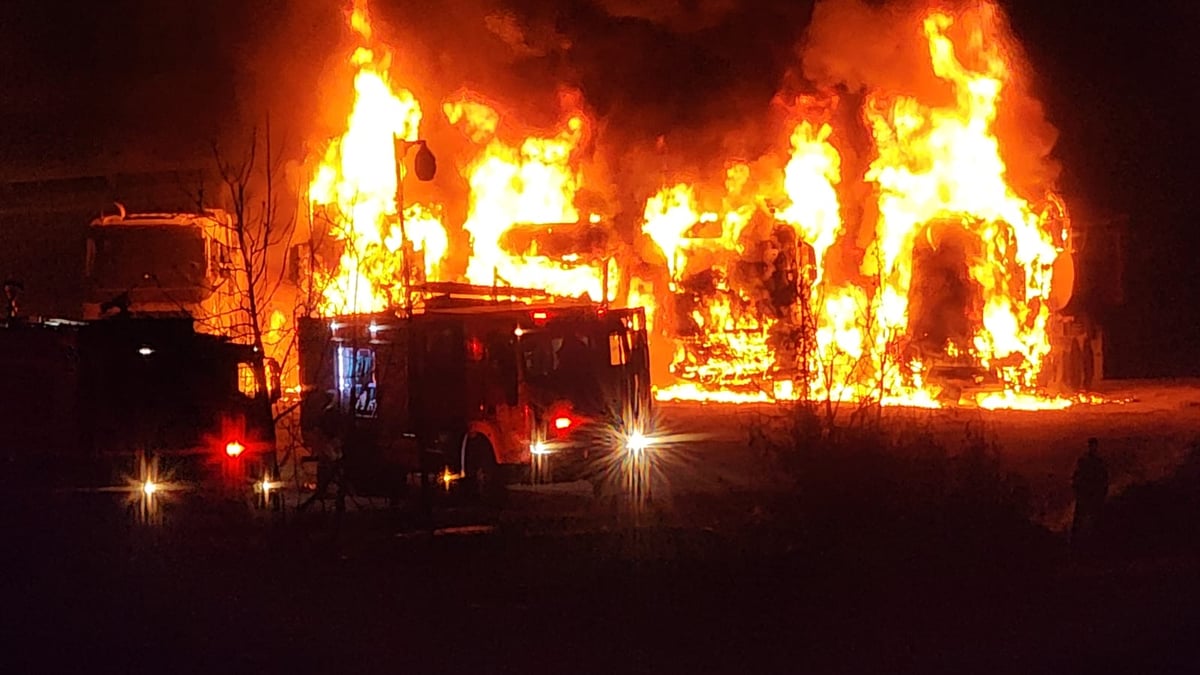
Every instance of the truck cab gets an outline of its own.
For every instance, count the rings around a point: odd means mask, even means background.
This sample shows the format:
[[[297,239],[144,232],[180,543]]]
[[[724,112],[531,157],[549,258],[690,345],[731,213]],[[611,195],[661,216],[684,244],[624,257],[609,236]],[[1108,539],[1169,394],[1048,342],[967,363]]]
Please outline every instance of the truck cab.
[[[252,347],[195,331],[190,320],[162,318],[114,318],[82,322],[54,319],[37,322],[0,323],[0,366],[6,374],[0,393],[0,424],[7,432],[0,439],[7,478],[23,477],[58,487],[90,487],[110,485],[130,468],[134,456],[155,457],[174,481],[202,486],[223,483],[228,487],[243,487],[275,470],[275,439],[271,403],[279,394],[277,383],[261,391],[252,372],[261,357]]]
[[[97,319],[114,312],[132,313],[141,316],[192,316],[202,331],[231,336],[247,319],[240,315],[241,295],[247,284],[244,266],[236,264],[232,222],[228,214],[218,209],[209,209],[199,213],[126,213],[122,207],[119,213],[95,219],[88,227],[85,272],[84,319]]]

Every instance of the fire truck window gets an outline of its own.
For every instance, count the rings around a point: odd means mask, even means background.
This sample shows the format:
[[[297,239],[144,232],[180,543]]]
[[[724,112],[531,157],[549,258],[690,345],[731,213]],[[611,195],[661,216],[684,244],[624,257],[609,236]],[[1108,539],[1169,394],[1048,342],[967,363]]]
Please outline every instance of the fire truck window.
[[[572,334],[564,336],[542,335],[527,335],[522,341],[526,374],[534,378],[555,376],[564,371],[572,371],[585,367],[594,360],[593,343],[588,335]]]
[[[564,370],[564,366],[574,369],[585,365],[593,358],[592,343],[589,336],[580,334],[569,334],[560,338],[555,338],[552,342],[554,349],[554,371]]]
[[[609,335],[609,353],[611,366],[621,366],[627,364],[627,358],[625,344],[621,333],[614,332]]]
[[[375,417],[377,412],[375,368],[375,354],[373,349],[363,348],[355,350],[352,346],[338,346],[336,366],[339,395],[343,406],[352,406],[356,417]]]
[[[547,377],[553,373],[557,365],[557,352],[561,345],[561,339],[551,339],[543,335],[538,335],[524,339],[523,343],[526,371],[531,377]]]

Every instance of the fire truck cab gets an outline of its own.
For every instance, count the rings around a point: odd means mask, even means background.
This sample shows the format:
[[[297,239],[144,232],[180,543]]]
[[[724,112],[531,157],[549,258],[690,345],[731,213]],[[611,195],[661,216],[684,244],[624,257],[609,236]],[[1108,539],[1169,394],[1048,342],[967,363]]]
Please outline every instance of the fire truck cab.
[[[78,488],[111,485],[130,469],[133,457],[154,458],[170,480],[201,487],[250,488],[265,475],[275,476],[275,435],[270,403],[279,396],[277,382],[259,392],[253,370],[261,357],[252,347],[195,331],[190,320],[121,318],[82,322],[54,319],[37,322],[0,322],[0,372],[4,373],[0,394],[0,450],[3,454],[3,478],[53,486]]]
[[[333,437],[341,442],[344,475],[357,494],[393,494],[410,473],[420,471],[463,479],[482,492],[535,465],[553,467],[553,479],[574,479],[592,476],[615,451],[623,451],[629,436],[649,433],[652,399],[644,309],[613,309],[588,301],[562,300],[543,302],[461,300],[448,295],[431,299],[411,316],[363,315],[301,321],[300,359],[305,398],[301,418],[306,440],[321,445]]]

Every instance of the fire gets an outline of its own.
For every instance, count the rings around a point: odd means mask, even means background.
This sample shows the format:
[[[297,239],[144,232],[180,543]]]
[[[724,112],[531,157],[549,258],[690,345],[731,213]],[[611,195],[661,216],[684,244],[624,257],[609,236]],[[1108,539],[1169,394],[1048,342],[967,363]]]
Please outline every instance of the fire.
[[[824,255],[843,231],[839,199],[835,187],[840,181],[840,155],[829,141],[833,128],[827,123],[817,129],[807,120],[796,126],[791,138],[792,156],[785,170],[785,189],[791,203],[775,215],[778,220],[795,226],[799,236],[813,248],[813,267],[820,276],[824,269]]]
[[[355,50],[349,62],[355,69],[353,106],[347,120],[347,131],[329,144],[308,190],[314,221],[325,221],[331,234],[343,246],[336,269],[316,281],[322,295],[320,310],[325,315],[381,311],[404,304],[406,247],[419,254],[427,273],[437,273],[448,248],[448,238],[435,206],[416,204],[406,206],[401,215],[397,206],[397,179],[404,176],[403,165],[398,170],[394,139],[410,142],[418,140],[423,109],[410,90],[391,87],[389,73],[390,57],[362,45]],[[357,2],[350,16],[351,27],[365,42],[371,39],[372,31],[365,5]]]
[[[557,125],[532,131],[477,94],[463,91],[441,102],[442,115],[428,120],[412,91],[392,85],[388,52],[379,48],[362,0],[348,20],[362,44],[353,52],[354,100],[344,134],[329,143],[308,189],[313,213],[339,243],[336,266],[316,276],[325,314],[375,312],[403,307],[420,280],[464,281],[481,286],[536,288],[553,295],[643,305],[656,335],[655,353],[669,352],[674,383],[656,390],[659,399],[742,403],[808,399],[933,407],[948,405],[1029,409],[1066,407],[1074,400],[1044,396],[1040,376],[1050,353],[1051,293],[1056,261],[1069,247],[1067,211],[1051,185],[1016,189],[1004,160],[1006,147],[1021,140],[997,137],[997,120],[1019,72],[999,10],[984,1],[956,15],[933,9],[911,21],[910,38],[921,47],[930,87],[870,89],[851,99],[823,93],[794,97],[766,162],[731,159],[713,183],[656,176],[643,205],[623,211],[641,241],[662,253],[638,261],[611,221],[583,206],[584,177],[597,126],[578,95],[564,95]],[[470,249],[456,250],[439,203],[402,204],[404,168],[397,166],[397,148],[420,139],[422,122],[452,126],[469,141],[469,156],[453,158],[467,186],[465,218],[460,224]]]
[[[665,256],[667,269],[673,281],[678,277],[688,241],[685,237],[688,231],[701,221],[701,217],[695,206],[693,188],[687,184],[681,183],[669,188],[665,188],[647,201],[644,214],[644,224],[642,229],[658,246]],[[715,219],[715,214],[707,214],[711,219]]]
[[[459,127],[481,151],[463,170],[470,187],[469,213],[463,227],[472,236],[472,251],[465,277],[472,283],[491,286],[496,284],[543,289],[554,295],[577,297],[586,295],[597,301],[616,297],[610,292],[605,299],[605,277],[617,275],[611,259],[585,260],[578,250],[558,258],[539,249],[540,244],[555,236],[576,238],[582,227],[595,224],[598,217],[592,216],[583,224],[573,201],[583,181],[576,152],[588,131],[588,121],[581,112],[570,112],[552,136],[531,135],[512,145],[499,137],[501,118],[497,110],[467,94],[445,103],[442,110],[450,123]],[[506,245],[505,237],[512,234],[515,226],[523,226],[530,239],[529,245]]]
[[[1010,186],[994,125],[1010,72],[994,7],[984,4],[959,18],[968,38],[957,43],[950,37],[957,18],[931,10],[915,28],[928,45],[930,71],[950,90],[952,105],[935,106],[916,96],[869,91],[860,114],[872,141],[873,156],[861,181],[874,190],[875,221],[867,247],[855,254],[857,269],[847,270],[846,208],[838,130],[818,112],[838,103],[801,100],[795,108],[805,111],[791,126],[789,156],[778,188],[759,190],[778,205],[770,211],[770,223],[740,211],[701,214],[694,185],[680,184],[665,188],[647,200],[642,229],[662,251],[674,294],[674,305],[686,328],[677,334],[672,373],[682,381],[657,391],[659,399],[743,402],[802,398],[877,401],[884,404],[938,406],[944,398],[929,380],[930,364],[952,363],[975,370],[977,381],[992,379],[992,390],[961,401],[988,408],[1056,408],[1071,405],[1070,399],[1049,399],[1037,393],[1038,376],[1050,347],[1047,331],[1053,264],[1067,243],[1065,213],[1052,191],[1045,199],[1058,208],[1037,209]],[[919,260],[951,259],[959,255],[972,291],[962,311],[971,328],[935,343],[914,331],[921,319],[909,298],[928,298],[933,291],[913,287]],[[737,280],[733,270],[757,259],[766,271],[752,283]],[[748,179],[726,180],[725,209]],[[717,236],[704,234],[705,222],[736,222]]]
[[[970,345],[954,345],[971,353],[985,366],[1016,355],[1021,364],[1004,370],[1014,387],[1031,387],[1050,346],[1045,331],[1049,310],[1047,303],[1052,265],[1059,252],[1051,233],[1025,200],[1015,194],[1005,180],[1006,169],[992,129],[1007,70],[996,42],[982,39],[976,57],[984,63],[983,73],[964,68],[947,33],[954,20],[946,14],[933,13],[923,22],[935,74],[953,86],[958,102],[954,108],[932,109],[907,96],[889,102],[873,97],[864,110],[879,153],[865,177],[880,188],[877,237],[884,281],[900,305],[906,301],[912,278],[912,253],[915,240],[928,232],[926,226],[938,219],[950,219],[949,227],[963,229],[983,250],[969,262],[970,278],[981,287],[982,319]],[[904,315],[898,311],[886,314],[882,329],[900,328]]]

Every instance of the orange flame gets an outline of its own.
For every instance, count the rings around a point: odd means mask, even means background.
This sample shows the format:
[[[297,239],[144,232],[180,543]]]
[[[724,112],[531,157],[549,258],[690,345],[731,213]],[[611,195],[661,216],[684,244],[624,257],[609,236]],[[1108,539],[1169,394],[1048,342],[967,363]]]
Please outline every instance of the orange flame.
[[[604,266],[609,266],[609,274],[615,277],[616,271],[611,260],[588,264],[579,258],[556,260],[539,252],[536,241],[531,250],[507,251],[501,240],[516,225],[533,226],[538,236],[561,236],[566,225],[581,223],[574,201],[583,180],[575,153],[588,131],[588,120],[581,112],[570,113],[553,136],[528,136],[515,145],[504,142],[498,134],[502,117],[495,109],[468,94],[445,103],[442,110],[451,124],[457,125],[472,142],[482,147],[463,172],[470,186],[469,213],[463,228],[472,235],[472,253],[465,276],[472,284],[489,285],[498,284],[541,289],[554,295],[577,297],[586,295],[597,301],[603,299]]]
[[[349,61],[355,67],[353,107],[347,120],[347,131],[329,144],[309,188],[309,198],[315,220],[326,220],[331,235],[343,244],[337,269],[316,280],[322,295],[319,309],[324,315],[376,312],[403,305],[405,248],[397,205],[397,167],[394,140],[417,141],[423,113],[419,103],[408,89],[392,89],[389,76],[390,56],[379,57],[371,48],[358,47]],[[437,272],[449,243],[436,206],[413,204],[404,208],[404,232],[413,251],[423,253],[416,262],[423,262],[427,274]],[[364,2],[357,2],[349,18],[352,29],[364,39],[370,39],[372,32]]]
[[[698,329],[678,336],[672,372],[683,381],[658,391],[658,398],[746,402],[795,398],[870,399],[885,404],[940,406],[937,388],[928,381],[927,358],[964,359],[996,379],[999,391],[974,395],[969,403],[990,408],[1064,407],[1072,401],[1037,394],[1037,378],[1050,347],[1047,331],[1053,265],[1066,243],[1064,225],[1037,211],[1008,184],[994,124],[1009,71],[993,6],[984,4],[971,17],[968,39],[957,45],[949,36],[956,19],[942,12],[929,12],[921,26],[933,73],[954,92],[954,105],[935,108],[915,96],[869,94],[862,112],[876,151],[863,180],[877,188],[877,222],[857,276],[839,273],[836,283],[826,266],[828,255],[845,233],[839,191],[842,158],[831,142],[837,134],[830,124],[800,118],[791,132],[791,147],[773,220],[794,227],[800,247],[793,262],[782,239],[767,250],[762,264],[779,278],[797,277],[809,296],[796,299],[783,314],[746,310],[752,302],[745,292],[732,289],[728,280],[735,257],[746,258],[746,244],[727,234],[719,242],[726,255],[710,256],[714,244],[695,233],[705,219],[746,224],[745,214],[701,215],[689,184],[666,188],[647,201],[643,230],[663,251],[673,287]],[[910,330],[915,257],[920,249],[934,251],[950,242],[966,251],[966,272],[977,296],[967,309],[973,328],[962,344],[952,340],[933,353]],[[965,47],[978,68],[968,68],[958,54]],[[1052,193],[1046,198],[1061,211],[1061,201]],[[797,387],[799,376],[809,387]]]

